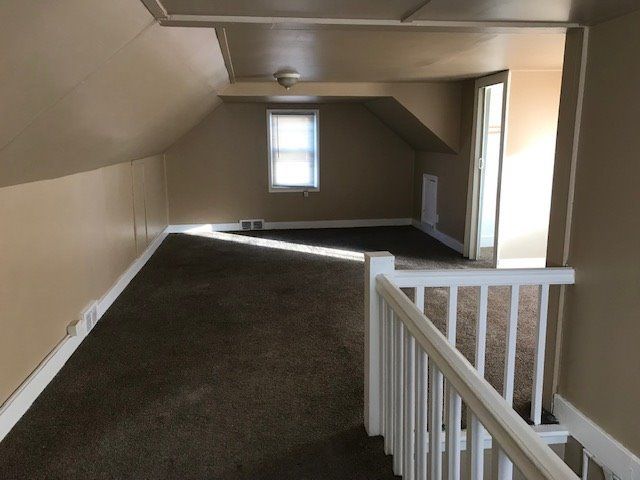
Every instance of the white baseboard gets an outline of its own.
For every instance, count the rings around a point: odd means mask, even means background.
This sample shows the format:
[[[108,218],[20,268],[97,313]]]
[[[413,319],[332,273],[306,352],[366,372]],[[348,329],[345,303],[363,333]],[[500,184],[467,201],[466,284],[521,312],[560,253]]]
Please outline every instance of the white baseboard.
[[[265,229],[318,229],[327,228],[349,228],[368,227],[391,226],[406,226],[411,225],[411,218],[391,218],[389,219],[364,219],[342,220],[308,221],[276,222],[265,222]]]
[[[512,268],[545,268],[546,264],[546,258],[542,257],[538,258],[530,258],[508,259],[498,259],[497,268],[507,269]]]
[[[437,228],[431,226],[417,220],[413,219],[412,221],[412,225],[420,230],[436,239],[445,245],[461,254],[463,253],[463,244],[457,240],[437,230]]]
[[[554,397],[554,404],[553,413],[562,425],[566,426],[573,437],[592,454],[595,461],[599,464],[611,470],[620,480],[630,480],[640,478],[640,459],[615,439],[568,401],[557,393]]]
[[[221,223],[219,224],[182,224],[170,225],[167,230],[168,233],[206,233],[215,231],[220,232],[237,231],[241,229],[239,223]]]
[[[73,354],[85,337],[66,335],[9,398],[0,406],[0,441],[2,441]],[[129,267],[102,298],[98,303],[98,319],[102,316],[129,283],[146,263],[168,234],[166,228]]]
[[[168,228],[165,228],[147,247],[145,250],[131,265],[119,278],[109,291],[98,301],[98,318],[99,320],[116,299],[145,264],[161,244],[168,234]]]
[[[389,219],[363,219],[341,220],[302,221],[280,222],[264,222],[264,230],[297,229],[345,228],[369,227],[384,226],[407,226],[412,224],[411,218],[391,218]],[[219,223],[217,224],[182,224],[170,225],[168,229],[168,233],[197,233],[239,231],[240,227],[239,223]]]
[[[25,381],[20,386],[5,402],[0,409],[0,442],[5,437],[60,370],[78,347],[82,341],[82,337],[71,337],[67,335],[39,365]]]

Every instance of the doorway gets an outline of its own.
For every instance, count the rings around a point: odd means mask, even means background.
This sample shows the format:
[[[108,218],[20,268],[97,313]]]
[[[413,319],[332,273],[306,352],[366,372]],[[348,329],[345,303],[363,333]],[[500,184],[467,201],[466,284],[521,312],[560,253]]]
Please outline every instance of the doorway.
[[[500,181],[504,149],[508,79],[508,71],[476,80],[474,115],[475,120],[472,158],[474,167],[470,169],[471,197],[471,214],[468,239],[469,250],[468,255],[470,259],[490,261],[496,268],[498,255],[498,227],[500,188]]]

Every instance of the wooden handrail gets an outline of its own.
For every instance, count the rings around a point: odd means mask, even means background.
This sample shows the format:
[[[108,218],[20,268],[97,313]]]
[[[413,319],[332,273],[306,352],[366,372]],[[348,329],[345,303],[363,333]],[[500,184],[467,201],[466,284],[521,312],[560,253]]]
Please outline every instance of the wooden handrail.
[[[573,284],[575,280],[575,273],[573,268],[567,267],[555,267],[553,268],[519,269],[476,269],[454,270],[396,270],[393,275],[393,282],[401,288],[418,287],[475,286],[540,285],[550,285]]]
[[[492,386],[488,383],[459,351],[450,345],[446,338],[424,314],[415,306],[396,284],[397,276],[393,275],[393,281],[383,273],[376,277],[376,290],[383,298],[406,327],[415,340],[462,398],[466,404],[525,477],[531,480],[552,480],[569,479],[574,480],[578,478],[568,466],[540,439],[538,435],[509,405]],[[571,280],[573,275],[572,269],[558,269],[563,271],[570,270]],[[556,277],[550,283],[560,283]],[[535,279],[536,283],[540,283],[540,279]]]

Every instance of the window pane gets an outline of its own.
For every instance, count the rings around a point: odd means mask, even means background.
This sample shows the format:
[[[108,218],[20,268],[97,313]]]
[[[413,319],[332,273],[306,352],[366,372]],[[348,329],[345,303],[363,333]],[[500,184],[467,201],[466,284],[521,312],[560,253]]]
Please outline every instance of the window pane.
[[[272,186],[279,187],[317,187],[316,119],[314,114],[305,113],[299,114],[271,113],[270,117]]]

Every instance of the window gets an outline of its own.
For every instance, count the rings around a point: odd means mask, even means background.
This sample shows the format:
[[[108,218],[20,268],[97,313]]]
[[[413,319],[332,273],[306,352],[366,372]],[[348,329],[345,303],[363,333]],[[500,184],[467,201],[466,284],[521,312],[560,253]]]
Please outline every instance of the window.
[[[269,153],[269,192],[295,191],[319,191],[318,121],[318,110],[267,110]]]

